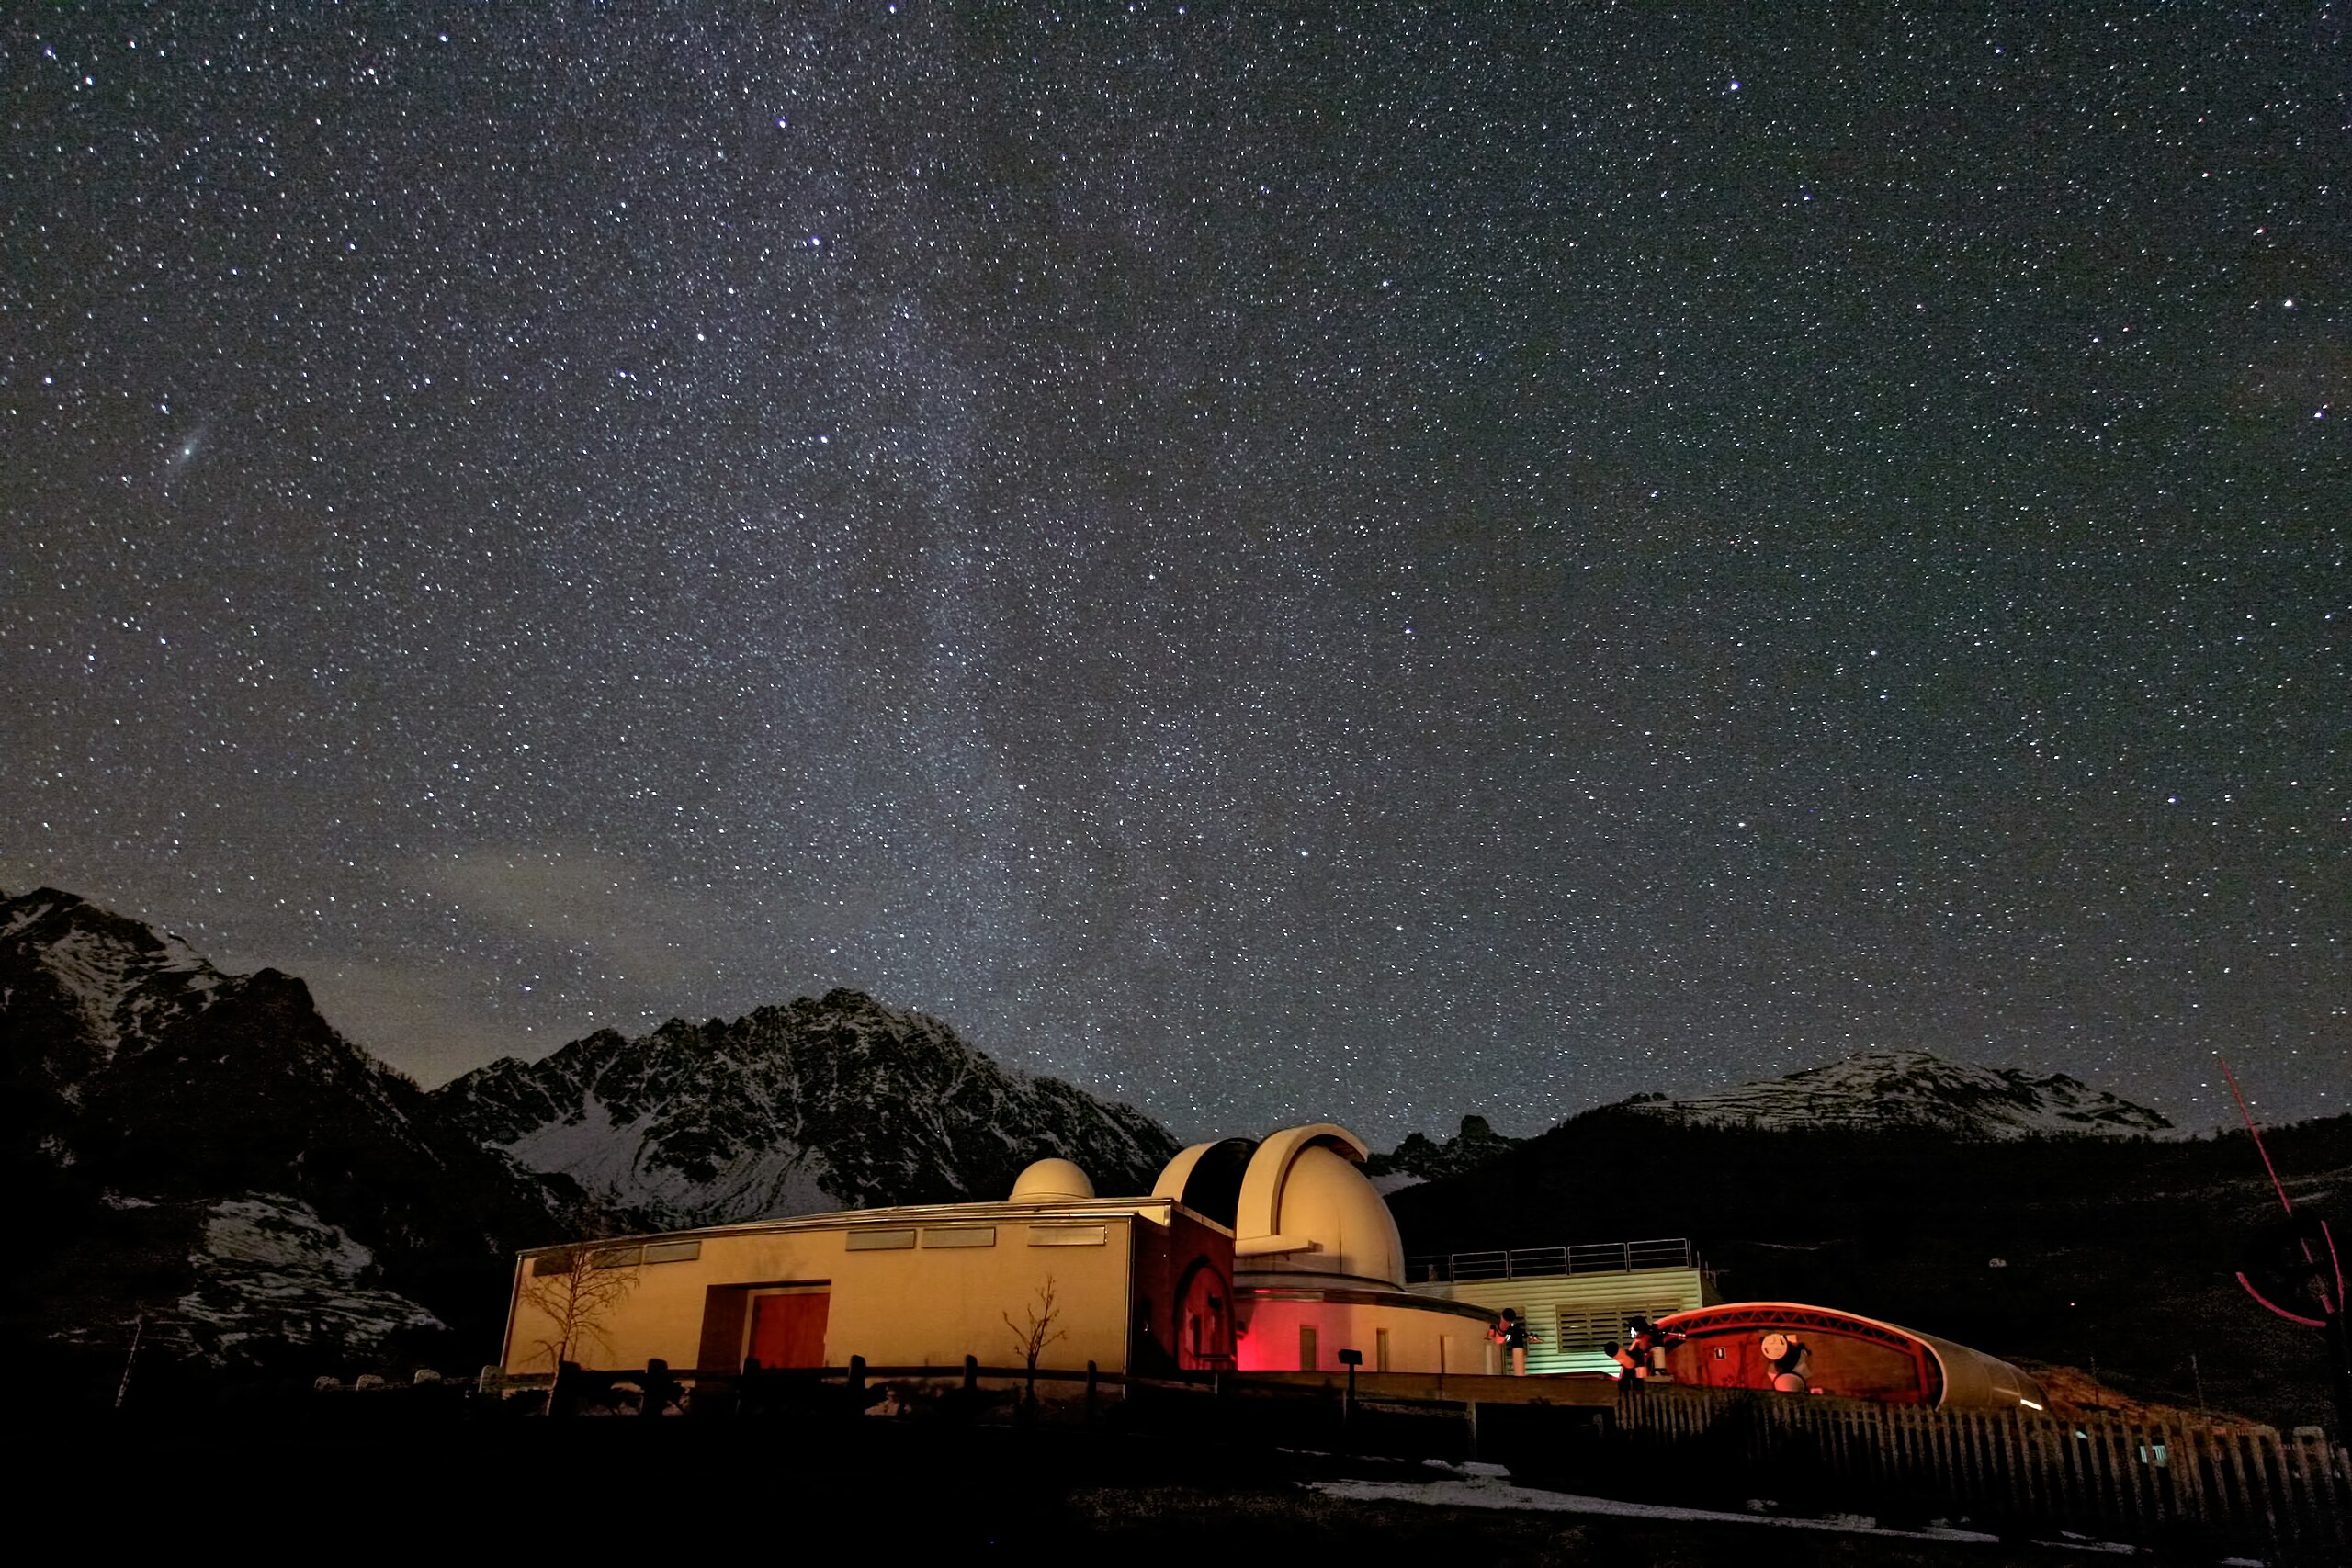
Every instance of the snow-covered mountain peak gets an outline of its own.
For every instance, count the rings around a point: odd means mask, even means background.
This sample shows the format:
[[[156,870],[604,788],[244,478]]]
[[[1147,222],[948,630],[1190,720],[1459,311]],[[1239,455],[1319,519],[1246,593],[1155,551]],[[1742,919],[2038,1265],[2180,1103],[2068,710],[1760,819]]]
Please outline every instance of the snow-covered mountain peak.
[[[1780,1077],[1676,1099],[1646,1095],[1623,1103],[1620,1109],[1700,1124],[1791,1130],[1829,1127],[1929,1127],[1962,1137],[1996,1139],[2070,1134],[2130,1134],[2167,1131],[2172,1124],[2160,1113],[2087,1086],[2068,1076],[1951,1063],[1923,1050],[1869,1052]]]
[[[0,978],[14,999],[21,990],[38,992],[53,1017],[62,1014],[78,1024],[73,1055],[81,1056],[79,1069],[64,1071],[69,1094],[82,1072],[105,1066],[121,1048],[147,1043],[175,1022],[208,1007],[230,980],[181,940],[55,888],[44,887],[13,898],[0,899]]]
[[[570,1043],[535,1065],[503,1059],[435,1090],[435,1102],[476,1137],[532,1169],[565,1174],[606,1203],[659,1224],[693,1224],[843,1207],[1000,1195],[1027,1161],[1048,1153],[1074,1159],[1108,1190],[1140,1190],[1177,1147],[1163,1129],[1130,1107],[1104,1103],[1063,1082],[1007,1071],[932,1016],[884,1005],[862,992],[838,989],[724,1022],[673,1020],[634,1041],[605,1030]]]

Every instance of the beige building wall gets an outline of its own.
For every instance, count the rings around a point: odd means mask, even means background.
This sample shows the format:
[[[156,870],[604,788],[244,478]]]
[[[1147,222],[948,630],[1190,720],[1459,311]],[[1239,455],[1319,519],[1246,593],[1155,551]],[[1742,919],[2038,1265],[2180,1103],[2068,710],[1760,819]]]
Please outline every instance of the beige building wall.
[[[849,1223],[697,1233],[699,1256],[686,1260],[639,1264],[634,1287],[603,1324],[603,1337],[574,1353],[581,1365],[605,1369],[638,1368],[659,1357],[681,1371],[699,1365],[711,1287],[751,1287],[752,1292],[821,1287],[829,1296],[823,1362],[842,1367],[854,1354],[873,1365],[959,1366],[968,1353],[986,1365],[1019,1365],[1021,1335],[1004,1320],[1025,1328],[1028,1312],[1046,1313],[1040,1288],[1052,1281],[1054,1317],[1039,1365],[1075,1369],[1092,1359],[1106,1371],[1125,1371],[1134,1224],[1153,1223],[1132,1213],[1012,1216],[998,1211],[984,1217],[875,1210]],[[521,1301],[518,1290],[504,1365],[510,1375],[548,1372],[551,1325]],[[725,1364],[740,1365],[751,1317],[746,1312]]]

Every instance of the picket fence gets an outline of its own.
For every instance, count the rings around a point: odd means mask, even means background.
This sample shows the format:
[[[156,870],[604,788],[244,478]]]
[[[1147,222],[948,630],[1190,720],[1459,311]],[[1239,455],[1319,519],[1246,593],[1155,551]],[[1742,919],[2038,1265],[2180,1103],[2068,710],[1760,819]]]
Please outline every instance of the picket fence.
[[[1736,1393],[1652,1385],[1621,1402],[1616,1416],[1617,1439],[1669,1464],[1697,1454],[1773,1476],[1802,1476],[1824,1496],[1867,1503],[1895,1497],[1923,1509],[1998,1529],[2059,1529],[2101,1539],[2140,1542],[2194,1540],[2352,1555],[2352,1455],[2311,1427],[2286,1437],[2272,1428],[2198,1428],[2111,1418],[2065,1419],[2024,1411],[1984,1412],[1884,1405],[1841,1399]]]
[[[965,1391],[1079,1384],[1090,1423],[1116,1397],[1148,1430],[1173,1417],[1215,1416],[1215,1429],[1261,1436],[1308,1422],[1291,1438],[1378,1453],[1385,1440],[1510,1461],[1571,1486],[1692,1503],[1732,1488],[1800,1513],[1852,1512],[1895,1523],[1939,1518],[2044,1540],[2065,1531],[2103,1540],[2254,1552],[2268,1562],[2352,1562],[2352,1453],[2314,1428],[2201,1427],[2111,1418],[1944,1409],[1651,1383],[1632,1388],[1570,1380],[1459,1379],[1458,1383],[1507,1386],[1515,1397],[1498,1404],[1490,1385],[1454,1398],[1405,1397],[1368,1379],[1362,1406],[1341,1399],[1344,1383],[1310,1374],[1195,1374],[1148,1379],[1087,1367],[878,1366],[854,1358],[849,1367],[737,1374],[662,1369],[662,1375],[729,1392],[721,1410],[767,1408],[775,1390],[833,1383],[960,1382]],[[485,1367],[485,1393],[547,1387],[546,1375],[506,1378]],[[646,1374],[588,1373],[599,1384]]]

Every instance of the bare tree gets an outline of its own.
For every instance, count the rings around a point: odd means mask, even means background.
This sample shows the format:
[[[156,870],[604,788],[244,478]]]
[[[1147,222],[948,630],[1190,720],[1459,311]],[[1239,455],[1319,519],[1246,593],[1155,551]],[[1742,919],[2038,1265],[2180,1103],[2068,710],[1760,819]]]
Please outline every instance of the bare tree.
[[[1017,1355],[1021,1357],[1027,1374],[1027,1398],[1034,1404],[1036,1370],[1045,1348],[1055,1341],[1066,1337],[1066,1330],[1053,1326],[1060,1313],[1057,1304],[1055,1278],[1049,1274],[1037,1289],[1037,1303],[1024,1307],[1025,1323],[1016,1323],[1007,1312],[1001,1316],[1013,1334]]]
[[[606,1325],[612,1314],[639,1281],[639,1249],[633,1247],[607,1247],[585,1244],[535,1257],[520,1282],[519,1302],[544,1320],[545,1333],[534,1342],[549,1362],[550,1371],[560,1376],[566,1362],[577,1362],[589,1347],[611,1348]]]

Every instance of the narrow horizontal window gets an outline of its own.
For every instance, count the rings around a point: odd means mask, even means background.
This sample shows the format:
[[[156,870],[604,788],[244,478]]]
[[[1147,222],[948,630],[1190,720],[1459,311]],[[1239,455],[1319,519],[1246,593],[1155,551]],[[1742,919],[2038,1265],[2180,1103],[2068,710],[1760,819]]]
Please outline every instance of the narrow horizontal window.
[[[995,1226],[970,1226],[967,1227],[926,1228],[922,1233],[922,1246],[928,1247],[994,1247],[996,1239]]]
[[[700,1247],[699,1240],[681,1241],[647,1244],[643,1250],[643,1262],[648,1265],[695,1260],[699,1259]]]
[[[910,1228],[901,1229],[865,1229],[849,1231],[846,1236],[846,1250],[889,1250],[913,1248],[916,1244],[916,1232]]]
[[[1033,1225],[1028,1232],[1028,1245],[1033,1247],[1052,1246],[1104,1246],[1107,1241],[1107,1227],[1100,1224],[1087,1225]]]

